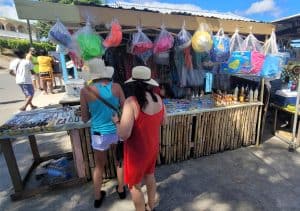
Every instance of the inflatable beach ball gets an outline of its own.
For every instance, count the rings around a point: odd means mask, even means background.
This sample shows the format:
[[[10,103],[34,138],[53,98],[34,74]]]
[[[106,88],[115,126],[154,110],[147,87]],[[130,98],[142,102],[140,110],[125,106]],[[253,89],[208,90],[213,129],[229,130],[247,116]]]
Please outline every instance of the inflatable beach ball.
[[[193,36],[192,39],[192,45],[193,49],[197,52],[209,52],[211,50],[213,43],[213,41],[211,35],[206,31],[196,31]]]

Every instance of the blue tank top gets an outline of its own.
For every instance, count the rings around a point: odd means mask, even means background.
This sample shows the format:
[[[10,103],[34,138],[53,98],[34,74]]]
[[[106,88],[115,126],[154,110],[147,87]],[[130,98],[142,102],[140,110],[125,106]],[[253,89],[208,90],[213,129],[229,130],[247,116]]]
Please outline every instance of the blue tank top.
[[[91,115],[91,131],[94,132],[99,132],[103,135],[116,133],[116,127],[114,123],[112,121],[112,116],[116,112],[104,104],[99,100],[95,100],[88,103],[89,111]],[[112,82],[108,83],[110,84],[104,85],[103,85],[99,83],[93,85],[97,88],[98,92],[102,98],[114,106],[114,107],[119,108],[119,99],[112,94]]]

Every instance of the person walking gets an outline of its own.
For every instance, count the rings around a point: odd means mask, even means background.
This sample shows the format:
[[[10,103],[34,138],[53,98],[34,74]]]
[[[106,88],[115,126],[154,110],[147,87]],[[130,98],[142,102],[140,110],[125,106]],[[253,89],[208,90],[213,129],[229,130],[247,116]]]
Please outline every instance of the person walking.
[[[105,197],[106,193],[105,191],[101,191],[102,181],[102,176],[104,172],[104,167],[106,163],[107,151],[112,146],[114,151],[116,152],[116,145],[118,142],[119,138],[116,132],[116,127],[112,121],[112,116],[115,111],[99,100],[99,96],[114,107],[118,108],[123,105],[125,98],[123,91],[120,85],[112,82],[112,78],[114,71],[114,67],[105,67],[103,60],[96,58],[88,62],[90,79],[92,80],[92,84],[87,86],[82,89],[80,95],[81,115],[84,122],[91,120],[91,135],[92,147],[94,151],[95,164],[96,164],[93,174],[94,192],[95,198],[94,205],[95,209],[100,207]],[[120,199],[126,199],[126,193],[123,181],[123,168],[119,166],[119,162],[116,162],[118,185],[115,187]]]
[[[155,80],[151,79],[151,71],[148,67],[140,66],[132,68],[132,77],[124,83],[131,83],[133,90],[133,96],[128,97],[125,101],[121,118],[121,120],[116,116],[113,117],[113,121],[117,127],[118,135],[124,140],[124,182],[128,185],[135,207],[137,211],[154,210],[156,189],[156,182],[154,174],[156,161],[159,150],[159,132],[161,124],[163,124],[165,120],[165,107],[159,95],[153,92],[153,87],[160,86]],[[141,190],[141,183],[143,179],[147,188],[148,204],[145,208],[145,201],[144,196]]]
[[[36,90],[39,89],[41,89],[40,83],[39,72],[39,67],[37,59],[37,55],[35,54],[37,54],[35,48],[31,47],[29,50],[29,51],[26,56],[26,59],[31,61],[34,66],[33,70],[32,79],[33,85]]]
[[[26,53],[20,50],[14,50],[14,54],[19,58],[14,59],[10,64],[9,69],[11,75],[15,76],[16,80],[16,85],[17,83],[20,87],[22,91],[25,96],[25,105],[20,108],[21,111],[25,111],[29,105],[32,109],[38,108],[35,106],[32,103],[32,102],[34,94],[34,88],[32,84],[32,75],[31,73],[33,69],[33,65],[30,60],[24,58]]]
[[[37,57],[37,59],[39,67],[39,73],[40,79],[42,83],[42,87],[44,91],[44,94],[48,94],[49,90],[50,92],[50,93],[54,94],[53,89],[53,66],[54,60],[49,56],[48,55],[47,51],[43,49],[41,52],[41,55]]]

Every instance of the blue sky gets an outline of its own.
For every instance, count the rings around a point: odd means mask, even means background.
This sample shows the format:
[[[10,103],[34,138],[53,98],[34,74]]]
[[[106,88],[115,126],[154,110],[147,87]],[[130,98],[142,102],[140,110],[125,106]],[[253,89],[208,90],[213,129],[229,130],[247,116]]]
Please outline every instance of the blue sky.
[[[300,0],[226,0],[196,0],[157,0],[153,1],[147,0],[146,1],[140,0],[121,0],[124,1],[142,3],[142,4],[161,5],[173,6],[178,8],[190,8],[202,10],[211,10],[219,12],[231,12],[241,16],[247,17],[255,20],[264,21],[271,21],[279,18],[288,16],[300,13]],[[0,0],[0,16],[8,17],[13,18],[17,18],[17,15],[14,6],[13,0]],[[111,3],[116,1],[108,0],[107,2]],[[184,4],[184,7],[181,5],[175,5],[178,4]]]

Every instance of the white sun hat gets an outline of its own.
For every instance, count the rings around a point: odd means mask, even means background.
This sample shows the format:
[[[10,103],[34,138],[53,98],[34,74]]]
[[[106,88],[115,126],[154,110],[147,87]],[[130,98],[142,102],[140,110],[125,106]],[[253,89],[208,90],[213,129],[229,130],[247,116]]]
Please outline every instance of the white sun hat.
[[[159,85],[156,81],[151,78],[151,71],[148,67],[144,66],[137,66],[132,69],[132,77],[130,79],[125,82],[126,83],[137,81],[141,81],[150,85],[155,86],[159,86]]]
[[[104,62],[102,59],[98,58],[94,58],[86,62],[87,66],[88,66],[86,74],[88,75],[88,79],[91,80],[103,78],[112,78],[112,77],[114,73],[114,68],[110,66],[105,66]]]

